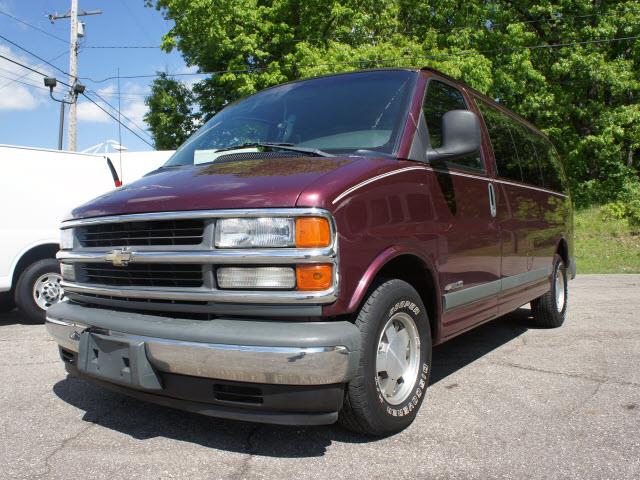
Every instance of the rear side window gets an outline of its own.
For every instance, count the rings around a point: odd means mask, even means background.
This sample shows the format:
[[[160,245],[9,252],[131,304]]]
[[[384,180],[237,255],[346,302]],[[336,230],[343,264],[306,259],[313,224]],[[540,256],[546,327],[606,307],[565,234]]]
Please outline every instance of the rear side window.
[[[500,111],[482,101],[478,100],[476,102],[481,112],[488,130],[489,135],[492,145],[497,167],[498,175],[502,177],[520,182],[525,181],[519,159],[514,136],[517,136],[517,132],[512,132],[512,119]]]
[[[530,130],[519,123],[508,117],[511,122],[511,129],[519,160],[524,182],[539,187],[544,187],[544,183],[537,151],[533,134]]]
[[[558,156],[552,144],[544,137],[520,122],[484,101],[476,99],[477,104],[481,112],[488,130],[494,153],[498,175],[501,177],[560,192],[566,191],[563,169]]]
[[[545,138],[532,132],[532,139],[535,143],[539,162],[543,179],[544,187],[552,190],[561,192],[565,190],[563,179],[563,171],[556,151],[551,143]]]
[[[431,80],[428,84],[423,109],[428,131],[431,148],[437,149],[442,146],[442,118],[447,111],[456,110],[468,110],[467,105],[462,94],[457,88],[436,80]],[[468,156],[445,162],[450,166],[476,170],[484,170],[480,156],[477,152]]]

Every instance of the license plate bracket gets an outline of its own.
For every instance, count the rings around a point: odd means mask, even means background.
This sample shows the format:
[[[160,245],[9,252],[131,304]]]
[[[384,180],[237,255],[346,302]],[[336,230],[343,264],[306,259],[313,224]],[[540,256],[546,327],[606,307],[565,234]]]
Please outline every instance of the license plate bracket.
[[[146,356],[146,351],[144,341],[131,340],[85,331],[80,336],[78,358],[78,368],[81,372],[110,382],[147,390],[162,390],[160,378]]]

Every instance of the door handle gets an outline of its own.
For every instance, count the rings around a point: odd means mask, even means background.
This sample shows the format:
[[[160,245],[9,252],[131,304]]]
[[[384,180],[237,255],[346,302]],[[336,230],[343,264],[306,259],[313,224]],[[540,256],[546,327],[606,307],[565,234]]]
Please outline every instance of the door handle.
[[[490,210],[491,216],[495,218],[497,214],[496,201],[495,196],[495,192],[493,183],[488,183],[489,203]]]

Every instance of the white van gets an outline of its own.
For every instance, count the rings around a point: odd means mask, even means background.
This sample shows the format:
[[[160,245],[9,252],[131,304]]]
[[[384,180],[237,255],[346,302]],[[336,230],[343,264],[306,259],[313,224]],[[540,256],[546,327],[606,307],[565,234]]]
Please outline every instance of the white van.
[[[163,164],[172,152],[157,152],[123,153],[122,160],[119,154],[97,155],[5,145],[0,145],[0,312],[12,310],[16,304],[30,321],[44,322],[46,309],[60,299],[63,294],[60,284],[61,279],[55,255],[59,249],[59,225],[65,214],[78,205],[120,186],[125,179],[128,184]]]

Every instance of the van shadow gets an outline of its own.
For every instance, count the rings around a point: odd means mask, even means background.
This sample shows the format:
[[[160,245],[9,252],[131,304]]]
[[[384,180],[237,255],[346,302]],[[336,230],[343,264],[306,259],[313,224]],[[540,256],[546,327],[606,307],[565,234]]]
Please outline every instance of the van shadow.
[[[22,313],[16,309],[10,310],[12,311],[0,313],[0,326],[17,325],[33,325],[33,322],[29,322]]]
[[[430,381],[430,385],[436,384],[462,368],[523,334],[534,326],[530,308],[521,308],[502,317],[473,329],[434,348]]]
[[[297,427],[266,425],[216,419],[143,402],[102,388],[73,377],[69,377],[54,384],[53,391],[60,399],[84,411],[83,420],[124,434],[138,440],[162,437],[226,451],[271,457],[296,458],[323,456],[331,442],[355,443],[367,443],[381,440],[352,434],[335,425],[318,427]],[[462,335],[434,349],[431,384],[437,383],[476,360],[527,331],[530,324],[530,314],[528,310],[521,309]]]

